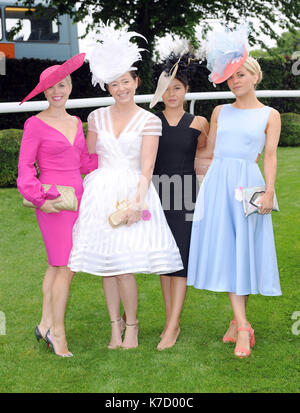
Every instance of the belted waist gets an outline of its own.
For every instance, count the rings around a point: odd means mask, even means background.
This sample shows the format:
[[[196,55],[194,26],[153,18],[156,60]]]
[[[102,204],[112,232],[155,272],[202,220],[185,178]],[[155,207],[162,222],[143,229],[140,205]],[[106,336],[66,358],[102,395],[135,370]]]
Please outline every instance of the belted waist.
[[[223,159],[236,160],[246,162],[252,163],[256,163],[256,159],[252,159],[244,157],[233,156],[225,155],[219,156],[221,155],[214,155],[213,159],[217,159],[221,160]]]

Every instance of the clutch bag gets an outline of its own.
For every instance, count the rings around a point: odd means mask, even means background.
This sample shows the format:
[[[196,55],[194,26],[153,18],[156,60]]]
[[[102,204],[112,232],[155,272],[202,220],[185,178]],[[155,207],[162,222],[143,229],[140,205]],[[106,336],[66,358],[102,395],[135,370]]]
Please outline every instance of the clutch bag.
[[[67,186],[55,185],[56,189],[60,195],[60,202],[56,204],[54,204],[55,206],[58,210],[77,211],[78,207],[78,201],[75,193],[75,189],[73,187]],[[36,208],[36,206],[32,203],[24,198],[23,199],[23,204],[25,207],[29,207]],[[50,198],[50,196],[47,198],[47,191],[54,185],[46,184],[41,184],[44,189],[46,193],[46,199],[52,199],[54,198]]]
[[[257,187],[253,187],[241,188],[241,192],[244,212],[246,217],[254,213],[258,212],[259,204],[259,197],[265,193],[265,186],[259,186]],[[273,206],[272,210],[275,211],[279,211],[278,203],[277,200],[275,192],[274,191]]]
[[[122,220],[122,216],[123,216],[127,209],[129,209],[129,204],[128,200],[126,200],[119,202],[118,200],[116,207],[116,211],[111,214],[108,219],[109,220],[109,224],[114,228],[117,228],[125,224],[126,224],[127,221]]]
[[[127,221],[126,220],[122,220],[122,217],[126,211],[130,208],[130,204],[128,200],[124,200],[120,202],[118,201],[116,205],[116,211],[111,214],[108,219],[109,223],[113,228],[117,228],[127,223]],[[150,220],[151,216],[151,214],[148,210],[146,205],[144,205],[144,209],[142,211],[142,220],[146,221]]]

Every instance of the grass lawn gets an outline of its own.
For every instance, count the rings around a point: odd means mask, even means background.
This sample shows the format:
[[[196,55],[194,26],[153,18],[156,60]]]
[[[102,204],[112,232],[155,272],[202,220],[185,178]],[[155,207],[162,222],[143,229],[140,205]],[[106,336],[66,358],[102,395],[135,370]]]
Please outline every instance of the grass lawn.
[[[226,393],[245,392],[300,392],[300,325],[298,335],[292,334],[292,314],[300,309],[300,155],[300,148],[278,148],[278,158],[277,195],[281,211],[273,214],[273,219],[282,291],[282,297],[251,296],[249,300],[248,309],[249,318],[255,330],[256,344],[249,358],[242,360],[233,355],[234,345],[222,343],[222,337],[232,316],[230,305],[226,294],[201,291],[189,287],[181,322],[181,334],[175,347],[159,353],[156,348],[164,322],[164,312],[159,277],[155,275],[137,275],[139,290],[139,347],[134,350],[107,350],[110,334],[110,325],[100,277],[78,273],[72,285],[66,317],[66,326],[70,350],[76,355],[71,359],[62,359],[47,350],[45,342],[37,343],[34,336],[34,327],[40,321],[42,298],[41,290],[43,274],[47,265],[46,254],[33,209],[23,208],[20,195],[15,188],[0,190],[1,241],[0,246],[0,311],[6,315],[6,335],[0,335],[0,392],[39,393],[53,392],[82,393],[130,392],[143,393],[166,392],[176,393],[193,392],[199,393],[208,392]]]

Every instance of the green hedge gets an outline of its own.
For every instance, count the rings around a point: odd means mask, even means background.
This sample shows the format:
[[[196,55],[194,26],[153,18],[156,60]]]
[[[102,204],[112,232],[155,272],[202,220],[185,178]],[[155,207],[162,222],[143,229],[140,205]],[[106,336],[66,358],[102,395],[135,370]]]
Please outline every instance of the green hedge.
[[[300,146],[300,115],[295,113],[285,113],[281,115],[282,126],[280,139],[279,144],[279,146]]]
[[[87,122],[84,122],[82,123],[83,127],[84,134],[86,137],[87,133]]]
[[[18,157],[22,135],[22,130],[16,129],[0,130],[0,161],[1,165],[0,174],[0,187],[9,187],[16,186]],[[300,146],[300,115],[293,113],[286,113],[281,115],[282,123],[282,129],[279,146]],[[87,132],[87,123],[84,121],[83,126],[85,136]]]
[[[0,131],[0,162],[1,166],[0,171],[0,187],[16,187],[17,172],[18,174],[17,168],[19,152],[22,135],[22,130],[16,129],[9,129]]]

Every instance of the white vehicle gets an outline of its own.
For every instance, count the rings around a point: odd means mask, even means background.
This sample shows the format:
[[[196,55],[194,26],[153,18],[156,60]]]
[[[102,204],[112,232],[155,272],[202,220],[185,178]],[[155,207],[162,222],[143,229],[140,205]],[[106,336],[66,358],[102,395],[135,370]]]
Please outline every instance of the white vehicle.
[[[16,6],[14,0],[8,1],[4,1],[0,0],[0,52],[3,52],[7,58],[33,58],[59,60],[66,60],[79,52],[78,40],[77,25],[72,22],[71,18],[67,15],[60,16],[59,20],[60,24],[51,17],[51,8],[46,16],[38,16],[34,7],[30,9],[31,14],[28,7]],[[36,0],[35,5],[44,2]]]

